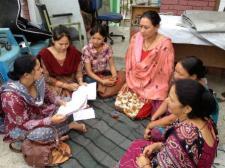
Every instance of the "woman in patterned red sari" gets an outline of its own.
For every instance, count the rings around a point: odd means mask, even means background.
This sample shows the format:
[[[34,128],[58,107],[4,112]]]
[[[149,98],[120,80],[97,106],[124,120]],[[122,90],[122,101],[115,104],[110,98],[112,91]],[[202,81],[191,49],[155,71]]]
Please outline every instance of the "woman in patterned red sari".
[[[143,140],[135,140],[121,159],[119,163],[119,167],[124,168],[134,168],[138,167],[145,168],[153,168],[157,167],[166,168],[193,168],[197,167],[202,168],[211,168],[214,160],[218,144],[217,131],[212,121],[209,117],[216,107],[216,103],[213,95],[197,82],[192,80],[185,79],[183,80],[178,80],[171,88],[167,99],[169,110],[179,118],[171,127],[167,128],[165,135],[165,140],[162,142],[155,142]]]
[[[55,98],[47,89],[45,86],[45,82],[42,73],[43,71],[38,60],[31,56],[23,56],[16,59],[14,65],[14,70],[8,73],[11,80],[1,87],[0,92],[0,97],[1,101],[0,108],[4,113],[5,136],[3,140],[10,140],[24,137],[25,133],[35,127],[39,126],[52,125],[56,127],[59,132],[57,132],[61,135],[69,131],[69,129],[74,129],[82,132],[86,132],[85,125],[74,122],[67,124],[66,117],[61,115],[54,114],[57,110],[59,105],[61,105],[65,102]]]

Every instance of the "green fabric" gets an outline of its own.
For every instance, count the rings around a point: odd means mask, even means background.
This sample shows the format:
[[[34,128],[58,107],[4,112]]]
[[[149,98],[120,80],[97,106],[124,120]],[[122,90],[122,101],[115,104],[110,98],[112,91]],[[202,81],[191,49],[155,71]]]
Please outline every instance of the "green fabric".
[[[120,13],[120,0],[110,0],[110,10],[111,12]]]
[[[111,113],[114,109],[114,105],[115,99],[111,98],[109,99],[98,99],[89,104],[95,109],[96,115],[96,119],[87,120],[84,122],[87,126],[88,132],[84,134],[80,134],[74,131],[70,131],[70,139],[68,142],[72,148],[73,157],[68,161],[58,167],[67,168],[81,168],[79,167],[88,168],[96,168],[107,167],[111,168],[115,166],[118,162],[121,157],[132,141],[138,138],[143,138],[144,129],[148,122],[148,120],[137,121],[133,121],[123,114],[119,112],[119,118],[117,119],[112,118]]]

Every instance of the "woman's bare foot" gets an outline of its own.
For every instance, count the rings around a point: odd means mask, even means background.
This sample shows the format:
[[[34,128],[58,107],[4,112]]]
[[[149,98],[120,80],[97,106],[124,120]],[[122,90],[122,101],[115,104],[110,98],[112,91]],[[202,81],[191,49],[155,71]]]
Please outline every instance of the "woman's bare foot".
[[[87,131],[85,124],[82,123],[72,122],[69,124],[69,128],[72,129],[73,129],[82,133],[88,132]]]
[[[69,139],[69,135],[65,135],[61,137],[60,138],[61,141],[65,141]]]

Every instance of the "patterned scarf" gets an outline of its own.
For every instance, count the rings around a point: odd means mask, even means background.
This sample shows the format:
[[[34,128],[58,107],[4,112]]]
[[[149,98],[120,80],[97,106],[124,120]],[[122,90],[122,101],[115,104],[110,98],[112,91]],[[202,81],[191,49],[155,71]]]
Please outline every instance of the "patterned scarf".
[[[8,92],[9,91],[14,92],[23,97],[26,102],[31,105],[38,107],[42,105],[43,105],[45,92],[45,80],[43,76],[40,79],[35,82],[35,84],[37,91],[37,97],[35,98],[32,97],[29,93],[26,87],[18,81],[12,81],[12,80],[3,85],[0,89],[0,94],[4,92]]]

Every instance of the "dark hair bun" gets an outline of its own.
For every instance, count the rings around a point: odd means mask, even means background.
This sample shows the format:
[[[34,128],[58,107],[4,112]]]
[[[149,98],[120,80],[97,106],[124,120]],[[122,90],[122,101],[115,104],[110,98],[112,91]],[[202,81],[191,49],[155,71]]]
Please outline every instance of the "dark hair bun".
[[[216,107],[217,109],[216,102],[216,101],[213,95],[210,91],[205,89],[205,90],[202,94],[201,102],[200,106],[202,110],[203,114],[204,112],[206,116],[210,116],[211,115],[215,112],[216,112]]]
[[[207,72],[207,70],[205,66],[204,66],[202,61],[198,58],[194,56],[188,56],[186,57],[180,61],[183,67],[188,73],[190,75],[194,75],[194,74],[196,75],[198,79],[204,78]]]
[[[16,58],[16,59],[13,65],[13,70],[8,73],[9,78],[13,80],[18,80],[26,73],[31,73],[34,68],[36,64],[36,58],[31,56],[32,55],[23,55],[23,56]]]
[[[13,71],[9,71],[11,72],[7,72],[9,73],[7,74],[10,79],[15,80],[19,80],[20,76],[16,73]]]
[[[198,82],[194,80],[188,79],[181,79],[183,80],[179,80],[175,81],[175,87],[177,96],[181,104],[185,106],[187,105],[191,107],[193,109],[192,110],[188,115],[189,118],[203,118],[208,117],[215,112],[216,112],[217,106],[216,102],[214,97],[209,90],[206,89],[203,85]]]

